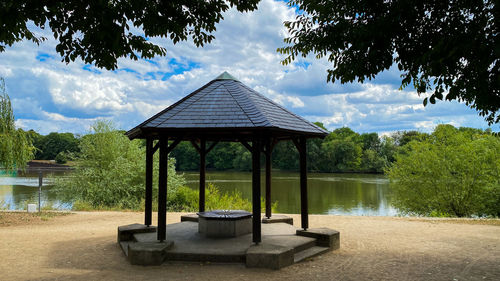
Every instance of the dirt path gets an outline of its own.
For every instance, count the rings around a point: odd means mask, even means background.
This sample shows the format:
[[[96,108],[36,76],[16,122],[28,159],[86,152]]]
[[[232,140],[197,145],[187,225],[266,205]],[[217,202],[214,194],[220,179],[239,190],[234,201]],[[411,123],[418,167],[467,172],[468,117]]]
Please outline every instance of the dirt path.
[[[116,242],[116,226],[143,221],[143,213],[119,212],[80,212],[73,215],[55,217],[40,224],[0,227],[0,280],[168,280],[172,279],[185,280],[500,280],[500,226],[474,224],[458,221],[449,222],[437,220],[378,217],[310,216],[310,227],[327,227],[341,231],[341,249],[278,271],[259,269],[247,269],[244,265],[232,264],[169,263],[155,267],[132,266],[128,263]],[[181,215],[168,213],[168,223],[178,222]],[[300,220],[299,216],[293,216],[297,227]]]

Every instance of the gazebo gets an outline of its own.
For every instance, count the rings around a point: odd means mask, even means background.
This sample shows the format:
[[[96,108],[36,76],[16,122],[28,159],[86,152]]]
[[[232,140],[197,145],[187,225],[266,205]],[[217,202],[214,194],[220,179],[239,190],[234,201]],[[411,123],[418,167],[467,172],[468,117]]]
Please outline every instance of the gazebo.
[[[146,139],[145,225],[151,226],[152,215],[153,154],[159,149],[158,213],[157,238],[160,242],[166,240],[167,167],[168,154],[180,141],[190,141],[199,153],[200,157],[199,200],[199,212],[205,212],[205,161],[207,153],[220,141],[239,142],[252,153],[252,241],[257,244],[261,242],[261,188],[260,157],[262,152],[265,156],[265,217],[271,218],[271,153],[275,144],[284,140],[292,140],[298,150],[300,162],[301,228],[308,230],[307,168],[306,161],[306,139],[311,138],[322,138],[328,135],[326,131],[272,101],[239,81],[228,73],[224,72],[213,80],[129,131],[125,134],[131,139]]]

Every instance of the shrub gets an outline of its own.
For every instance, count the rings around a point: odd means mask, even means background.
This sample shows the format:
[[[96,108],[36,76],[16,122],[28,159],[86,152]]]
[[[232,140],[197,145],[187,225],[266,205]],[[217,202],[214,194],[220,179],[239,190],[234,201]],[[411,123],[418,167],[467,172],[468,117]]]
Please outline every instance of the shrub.
[[[79,201],[84,202],[95,208],[113,208],[140,209],[142,200],[144,196],[145,168],[145,149],[139,140],[130,141],[123,133],[113,129],[111,122],[99,121],[92,126],[92,132],[82,138],[80,146],[81,152],[77,158],[75,171],[67,177],[55,178],[55,185],[58,192],[64,201]],[[175,160],[169,158],[168,169],[168,190],[169,194],[175,193],[178,187],[185,183],[184,178],[176,173],[174,168]],[[158,152],[155,156],[155,174],[158,175]],[[157,183],[153,182],[153,196],[157,195]]]
[[[440,125],[435,130],[433,134],[423,141],[410,141],[396,157],[394,165],[387,171],[394,194],[394,205],[404,213],[423,215],[454,216],[460,217],[469,216],[499,216],[500,212],[500,139],[490,134],[459,130],[449,125]]]
[[[209,183],[206,188],[206,210],[226,209],[227,210],[231,209],[233,210],[237,209],[249,211],[252,211],[252,203],[248,200],[242,197],[241,193],[237,191],[234,191],[230,193],[221,193],[219,189],[213,184]],[[170,211],[180,211],[191,212],[198,211],[199,191],[184,186],[179,188],[177,192],[173,194],[172,198],[168,198],[167,206]],[[265,203],[263,198],[261,198],[262,213],[265,211]],[[275,211],[278,203],[274,202],[272,206],[273,211]]]

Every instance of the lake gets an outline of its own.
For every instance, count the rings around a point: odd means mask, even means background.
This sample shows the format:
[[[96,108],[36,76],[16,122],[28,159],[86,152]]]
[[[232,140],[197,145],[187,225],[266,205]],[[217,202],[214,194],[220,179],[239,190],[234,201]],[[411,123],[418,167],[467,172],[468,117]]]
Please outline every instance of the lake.
[[[397,216],[397,211],[390,203],[389,181],[385,176],[370,174],[346,174],[308,173],[309,214],[330,214],[384,216]],[[38,203],[38,173],[20,173],[16,175],[0,175],[0,205],[9,209],[25,209],[27,202]],[[300,213],[299,173],[273,171],[272,184],[272,201],[278,201],[277,212],[282,213]],[[236,190],[241,193],[244,198],[251,199],[251,172],[207,172],[207,183],[213,183],[223,192],[231,192]],[[55,192],[51,190],[50,180],[44,178],[44,184],[48,184],[42,188],[42,206],[51,206],[61,209],[69,209],[70,205],[60,203]],[[198,189],[198,173],[192,172],[184,172],[188,187]],[[264,175],[262,175],[262,196],[265,195]],[[51,172],[56,176],[64,176],[65,172]]]

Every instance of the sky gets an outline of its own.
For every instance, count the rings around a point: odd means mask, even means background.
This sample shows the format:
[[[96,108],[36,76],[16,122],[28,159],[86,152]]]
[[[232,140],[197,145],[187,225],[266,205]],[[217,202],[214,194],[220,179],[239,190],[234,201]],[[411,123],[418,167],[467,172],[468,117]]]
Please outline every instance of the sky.
[[[25,41],[17,43],[0,54],[0,77],[4,77],[8,94],[11,98],[17,126],[27,130],[32,129],[42,134],[53,132],[89,133],[90,125],[100,119],[111,120],[118,129],[128,130],[207,83],[226,70],[250,87],[312,122],[320,121],[330,130],[347,126],[360,133],[371,132],[386,134],[402,130],[416,130],[429,133],[437,124],[448,124],[486,129],[489,125],[474,110],[459,102],[439,101],[434,105],[422,106],[423,96],[418,96],[413,88],[399,89],[401,82],[400,73],[396,67],[383,72],[370,81],[346,84],[326,83],[327,69],[333,66],[325,59],[317,59],[313,56],[299,59],[284,67],[280,62],[285,56],[277,53],[276,49],[284,46],[283,40],[288,34],[282,22],[295,19],[296,11],[280,1],[262,0],[257,11],[239,14],[234,8],[226,12],[214,35],[217,39],[199,49],[190,41],[174,44],[167,39],[155,38],[149,39],[167,49],[167,56],[135,61],[125,58],[118,59],[118,70],[109,71],[86,64],[80,60],[67,64],[63,62],[55,50],[56,42],[50,31],[39,30],[38,34],[50,39],[38,45]],[[495,131],[500,131],[500,125],[490,127]]]

